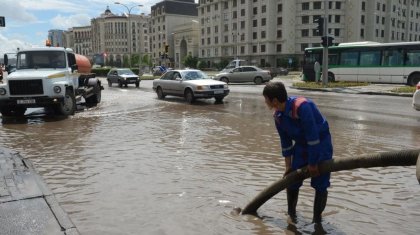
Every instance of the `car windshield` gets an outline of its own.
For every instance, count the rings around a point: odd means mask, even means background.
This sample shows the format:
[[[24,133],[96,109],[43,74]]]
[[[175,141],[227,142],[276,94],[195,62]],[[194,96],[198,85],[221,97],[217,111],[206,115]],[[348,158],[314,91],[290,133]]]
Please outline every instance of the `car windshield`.
[[[204,73],[203,72],[198,70],[193,70],[195,71],[182,71],[181,73],[182,77],[186,80],[196,80],[205,79],[209,79],[208,75]]]
[[[54,68],[66,68],[66,56],[64,52],[60,51],[28,51],[26,52],[22,52],[18,53],[17,58],[17,69],[23,69]]]
[[[134,73],[129,69],[124,69],[122,70],[118,70],[118,74],[121,75],[133,75]]]

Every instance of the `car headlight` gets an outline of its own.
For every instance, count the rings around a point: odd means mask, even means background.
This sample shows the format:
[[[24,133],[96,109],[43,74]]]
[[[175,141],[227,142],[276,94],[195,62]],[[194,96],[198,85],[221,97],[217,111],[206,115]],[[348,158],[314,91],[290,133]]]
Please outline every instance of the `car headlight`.
[[[6,95],[6,89],[2,88],[0,88],[0,95]]]
[[[59,86],[54,86],[53,89],[55,93],[61,93],[61,87]]]
[[[208,86],[200,85],[195,88],[198,90],[207,90],[210,88]]]
[[[228,84],[224,84],[224,89],[227,89],[228,88]]]

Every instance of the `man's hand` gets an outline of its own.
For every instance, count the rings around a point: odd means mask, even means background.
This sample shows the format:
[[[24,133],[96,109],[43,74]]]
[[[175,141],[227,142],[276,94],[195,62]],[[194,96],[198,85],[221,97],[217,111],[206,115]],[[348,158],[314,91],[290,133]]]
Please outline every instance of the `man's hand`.
[[[311,177],[316,177],[320,175],[318,167],[318,165],[308,165],[308,170],[310,174]]]

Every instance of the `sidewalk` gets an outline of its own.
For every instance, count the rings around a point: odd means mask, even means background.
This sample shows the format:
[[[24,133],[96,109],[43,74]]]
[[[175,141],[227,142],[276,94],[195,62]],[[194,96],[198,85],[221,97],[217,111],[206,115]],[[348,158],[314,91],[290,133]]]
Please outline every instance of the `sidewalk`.
[[[31,235],[46,234],[69,235],[78,235],[79,232],[63,209],[59,205],[54,196],[42,179],[35,171],[30,161],[22,158],[18,153],[0,147],[0,234],[9,235]]]

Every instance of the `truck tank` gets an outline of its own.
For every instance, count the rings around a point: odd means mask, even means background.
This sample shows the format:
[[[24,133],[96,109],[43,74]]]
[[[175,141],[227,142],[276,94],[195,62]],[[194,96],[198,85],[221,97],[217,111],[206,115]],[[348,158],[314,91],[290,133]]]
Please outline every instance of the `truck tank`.
[[[91,64],[88,58],[84,56],[79,54],[75,54],[76,63],[78,66],[78,72],[82,74],[90,74],[91,72]]]

